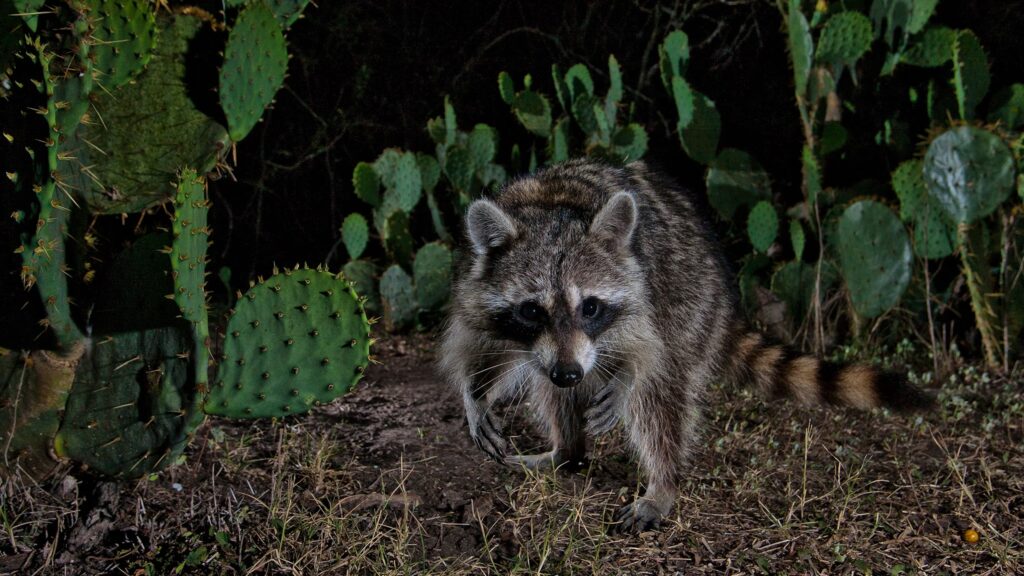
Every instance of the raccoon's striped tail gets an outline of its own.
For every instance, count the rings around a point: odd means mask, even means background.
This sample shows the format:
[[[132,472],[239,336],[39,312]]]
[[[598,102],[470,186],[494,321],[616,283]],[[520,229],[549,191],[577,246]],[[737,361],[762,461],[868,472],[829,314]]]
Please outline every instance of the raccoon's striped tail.
[[[933,406],[934,399],[910,383],[901,375],[863,364],[840,365],[798,352],[789,347],[770,342],[759,332],[746,332],[737,340],[733,358],[736,375],[740,380],[753,382],[766,397],[789,397],[804,405],[842,405],[865,409],[884,406],[903,412],[923,410]]]

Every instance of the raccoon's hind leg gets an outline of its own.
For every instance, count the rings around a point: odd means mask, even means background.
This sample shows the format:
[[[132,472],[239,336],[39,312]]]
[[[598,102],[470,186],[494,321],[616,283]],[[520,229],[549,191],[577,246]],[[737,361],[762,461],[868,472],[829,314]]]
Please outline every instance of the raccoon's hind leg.
[[[586,439],[583,427],[584,422],[583,413],[586,405],[582,398],[580,388],[557,388],[546,382],[535,381],[530,383],[536,420],[551,442],[551,450],[540,454],[526,455],[510,455],[504,460],[509,464],[523,466],[530,469],[539,471],[555,469],[572,470],[586,466]]]

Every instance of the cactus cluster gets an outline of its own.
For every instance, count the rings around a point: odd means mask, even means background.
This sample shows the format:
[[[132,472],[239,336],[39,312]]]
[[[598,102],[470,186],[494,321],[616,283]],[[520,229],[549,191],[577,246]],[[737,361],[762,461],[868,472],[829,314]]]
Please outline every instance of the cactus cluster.
[[[890,309],[899,301],[910,282],[912,263],[912,249],[904,227],[896,215],[886,206],[871,200],[862,200],[851,205],[845,209],[838,223],[836,248],[843,277],[847,284],[854,309],[865,318],[873,318]]]
[[[209,384],[210,351],[219,335],[210,335],[205,275],[210,234],[205,174],[222,161],[229,145],[248,134],[282,84],[288,59],[283,34],[308,1],[230,1],[222,23],[200,9],[185,9],[157,14],[155,2],[144,0],[77,0],[50,11],[44,1],[21,1],[30,35],[18,44],[1,44],[18,52],[2,58],[17,63],[15,90],[25,90],[24,100],[40,102],[25,119],[42,117],[45,130],[25,150],[33,171],[8,172],[8,181],[34,189],[36,202],[14,212],[25,233],[21,248],[23,282],[39,294],[57,351],[0,352],[0,393],[11,400],[0,409],[0,425],[6,450],[3,468],[20,467],[39,477],[65,458],[99,475],[135,477],[175,462],[208,412],[245,417],[296,414],[347,391],[359,378],[369,359],[369,325],[352,281],[320,270],[292,269],[257,283],[238,303],[229,325],[215,387]],[[66,254],[70,243],[98,251],[83,224],[96,215],[145,212],[152,218],[171,213],[165,232],[138,237],[120,256],[89,253],[88,260]],[[219,78],[219,100],[226,126],[201,98],[215,87],[196,85],[204,76],[189,68],[204,63],[194,57],[200,35],[226,31],[228,36]],[[354,254],[367,242],[367,222],[348,224],[347,247]],[[386,182],[398,190],[397,207],[412,209],[404,182]],[[94,282],[100,287],[74,302],[75,287]],[[10,132],[31,133],[37,127],[27,120],[24,126]],[[417,190],[419,167],[411,157]],[[78,323],[89,322],[87,338]]]

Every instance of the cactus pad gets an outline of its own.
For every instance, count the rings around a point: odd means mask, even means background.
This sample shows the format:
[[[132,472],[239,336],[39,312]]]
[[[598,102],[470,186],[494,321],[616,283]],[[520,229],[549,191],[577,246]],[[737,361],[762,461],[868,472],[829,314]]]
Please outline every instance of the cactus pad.
[[[723,218],[730,221],[739,206],[751,206],[762,200],[770,199],[771,189],[769,176],[755,159],[745,152],[728,148],[723,150],[712,163],[706,177],[706,185],[710,203]]]
[[[867,17],[857,11],[847,11],[833,15],[826,23],[820,35],[815,58],[819,62],[851,65],[859,59],[869,50],[873,38],[872,23]]]
[[[623,162],[629,162],[642,158],[647,151],[648,141],[647,133],[641,125],[635,123],[631,123],[618,129],[611,139],[611,148],[614,155]]]
[[[956,245],[956,230],[937,203],[928,195],[923,175],[923,161],[914,159],[902,162],[892,174],[892,185],[900,201],[900,216],[903,221],[913,224],[914,249],[917,254],[928,259],[942,258],[951,255]]]
[[[414,321],[417,308],[416,294],[413,287],[412,280],[406,272],[398,265],[392,265],[384,273],[380,281],[380,293],[383,310],[385,329],[389,331],[397,331],[409,326]]]
[[[437,310],[447,301],[450,290],[451,278],[452,255],[450,250],[445,246],[437,242],[425,244],[417,253],[413,265],[415,289],[416,297],[420,308],[426,310]]]
[[[1016,83],[996,93],[992,98],[991,109],[988,118],[989,122],[1000,122],[1004,128],[1011,130],[1017,130],[1024,126],[1024,84]]]
[[[569,156],[569,120],[566,118],[561,118],[555,125],[548,140],[547,153],[549,159],[549,163],[558,163],[567,160]]]
[[[689,47],[687,35],[683,31],[677,30],[668,34],[663,42],[659,47],[659,68],[662,80],[666,89],[671,90],[672,79],[684,75],[689,57]]]
[[[409,214],[397,209],[386,218],[382,235],[385,247],[391,260],[399,263],[404,266],[409,266],[412,260],[413,244],[410,228]]]
[[[262,2],[249,5],[238,16],[230,32],[224,54],[224,63],[219,76],[219,92],[221,106],[227,119],[229,135],[233,141],[240,141],[251,131],[283,83],[287,68],[288,56],[284,36],[272,10]]]
[[[147,68],[135,81],[109,93],[97,90],[93,97],[93,104],[103,121],[80,125],[78,133],[101,152],[94,151],[91,146],[79,146],[79,154],[98,180],[82,193],[92,213],[111,214],[136,212],[172,197],[175,192],[173,185],[178,171],[183,166],[194,166],[201,175],[207,172],[227,149],[227,135],[224,128],[194,107],[185,80],[185,56],[192,40],[205,24],[198,18],[178,14],[158,21],[160,41]]]
[[[777,237],[779,225],[778,215],[770,201],[762,200],[756,204],[749,214],[747,225],[748,236],[755,249],[762,253],[766,253]]]
[[[671,93],[675,104],[677,115],[677,127],[681,130],[688,127],[692,123],[694,115],[694,93],[690,88],[684,78],[678,76],[671,78]]]
[[[152,3],[147,0],[99,0],[95,2],[94,15],[97,21],[92,51],[95,61],[95,70],[99,73],[98,81],[106,90],[111,90],[128,82],[131,78],[140,73],[149,61],[156,43],[155,15],[152,9]]]
[[[954,44],[957,35],[956,31],[946,27],[937,26],[928,28],[901,56],[901,61],[910,65],[924,67],[937,67],[949,62],[952,57]]]
[[[301,16],[303,11],[309,3],[309,0],[268,0],[268,3],[282,28],[286,30],[298,20]]]
[[[343,222],[341,229],[342,238],[350,259],[355,260],[361,256],[367,245],[369,232],[367,221],[361,214],[353,213],[347,216]]]
[[[789,314],[798,323],[802,322],[810,309],[814,294],[817,277],[816,265],[804,263],[800,261],[791,261],[780,267],[773,275],[771,281],[771,291],[786,303]],[[821,283],[820,292],[822,299],[836,281],[835,267],[827,262],[823,262],[821,272]]]
[[[441,169],[436,159],[432,156],[422,153],[416,153],[416,160],[420,173],[421,181],[423,189],[429,191],[434,189],[440,180]]]
[[[498,139],[496,131],[491,127],[485,124],[477,124],[469,134],[467,144],[472,164],[476,171],[480,171],[493,161],[497,150]]]
[[[376,207],[380,206],[380,181],[373,165],[365,162],[359,162],[356,166],[353,172],[353,186],[356,196],[371,206]]]
[[[364,308],[367,314],[379,315],[381,308],[376,277],[376,268],[373,263],[365,260],[354,260],[347,263],[343,268],[342,272],[346,280],[352,282],[355,290],[364,300]]]
[[[172,278],[175,284],[174,299],[181,311],[184,318],[193,324],[200,323],[205,327],[207,316],[205,293],[205,275],[206,255],[210,232],[207,226],[207,217],[210,204],[206,198],[205,182],[194,170],[188,169],[181,172],[174,201],[173,234],[173,242],[170,248]]]
[[[395,208],[407,213],[411,212],[419,202],[421,196],[422,186],[421,175],[415,154],[411,152],[403,152],[398,158],[394,165],[394,169],[390,171],[379,172],[382,182],[386,189],[384,196],[383,206],[385,210]]]
[[[798,95],[803,95],[806,91],[813,59],[814,48],[808,21],[800,9],[800,0],[790,0],[787,17],[787,35],[789,52],[793,68],[796,91]]]
[[[685,127],[681,123],[677,126],[681,143],[688,156],[692,159],[702,164],[709,164],[715,159],[721,130],[721,119],[713,101],[700,93],[693,91],[693,120]]]
[[[988,59],[977,37],[969,30],[962,30],[957,32],[953,47],[954,85],[961,118],[966,120],[973,118],[975,109],[987,92],[991,81],[988,66]]]
[[[306,412],[315,404],[330,402],[351,388],[360,379],[368,361],[371,342],[369,324],[356,293],[342,277],[322,270],[298,269],[284,271],[256,284],[239,300],[227,326],[223,358],[216,378],[205,401],[204,408],[207,413],[243,418],[279,417]]]
[[[507,72],[503,71],[499,73],[498,82],[499,93],[503,101],[507,104],[512,104],[515,97],[515,92],[514,83],[510,75]]]
[[[993,212],[1013,191],[1015,170],[1013,156],[1006,144],[995,134],[986,130],[969,126],[961,126],[946,131],[931,142],[925,155],[923,171],[928,193],[955,223],[971,223]]]
[[[186,328],[163,328],[154,330],[95,337],[91,352],[84,357],[78,366],[75,382],[69,395],[61,428],[55,440],[55,450],[58,455],[71,458],[99,474],[121,477],[136,477],[171,464],[187,443],[189,435],[201,416],[194,403],[198,395],[191,377],[190,355],[191,341]]]
[[[795,260],[798,261],[802,261],[804,251],[806,242],[806,235],[802,225],[799,220],[790,220],[789,229],[790,240]]]
[[[854,309],[863,317],[873,318],[887,311],[898,303],[909,283],[911,275],[912,251],[905,229],[897,216],[887,207],[875,201],[863,199],[846,208],[838,222],[836,245],[841,271],[849,290]]]
[[[524,128],[533,134],[543,137],[548,137],[551,129],[552,115],[550,104],[545,96],[531,90],[524,90],[516,94],[512,104],[513,111],[517,119]]]
[[[464,192],[468,192],[473,183],[474,173],[473,161],[470,153],[466,148],[459,146],[453,146],[448,151],[445,157],[444,168],[444,172],[448,178],[451,184],[457,191]]]

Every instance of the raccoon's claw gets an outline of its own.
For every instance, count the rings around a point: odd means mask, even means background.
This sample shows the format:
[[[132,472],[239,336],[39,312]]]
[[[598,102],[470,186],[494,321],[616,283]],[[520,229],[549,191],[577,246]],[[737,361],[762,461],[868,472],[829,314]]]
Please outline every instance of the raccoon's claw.
[[[479,419],[477,427],[471,434],[473,440],[477,447],[489,457],[498,463],[505,464],[505,455],[507,447],[506,442],[501,435],[500,431],[491,418],[490,414],[485,414]]]
[[[619,412],[617,404],[618,397],[614,386],[607,386],[596,395],[585,412],[585,431],[592,436],[598,436],[608,432],[619,422]]]
[[[637,533],[660,528],[663,515],[656,507],[653,502],[643,499],[639,499],[619,509],[616,513],[613,521],[609,527],[610,531],[614,533]]]

